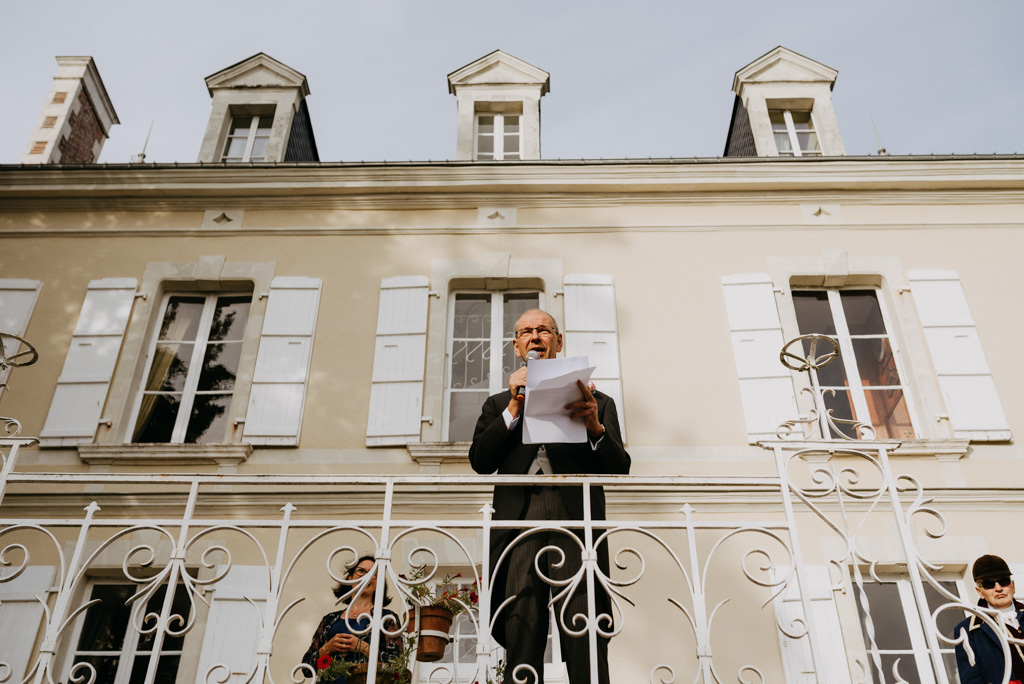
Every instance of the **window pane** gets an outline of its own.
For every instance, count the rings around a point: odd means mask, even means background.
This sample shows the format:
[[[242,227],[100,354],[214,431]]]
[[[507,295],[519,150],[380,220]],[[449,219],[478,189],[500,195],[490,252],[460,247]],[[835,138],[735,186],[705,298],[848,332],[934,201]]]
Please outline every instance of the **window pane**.
[[[170,442],[180,403],[180,397],[176,395],[160,394],[148,394],[143,397],[142,404],[132,441],[138,443],[165,443]]]
[[[238,117],[233,117],[231,122],[229,135],[247,137],[252,121],[252,116],[240,116]]]
[[[165,344],[161,343],[156,345],[154,355],[145,389],[151,391],[179,392],[183,389],[188,372],[190,361],[195,344]]]
[[[78,651],[120,651],[123,644],[131,610],[125,603],[134,593],[134,587],[130,585],[97,584],[93,587],[90,600],[100,599],[100,603],[93,605],[87,610],[78,646]]]
[[[273,120],[273,116],[260,116],[257,131],[257,136],[269,136],[271,131]]]
[[[263,137],[256,137],[254,141],[253,147],[248,161],[256,162],[265,160],[267,147],[268,146],[269,138]]]
[[[482,159],[485,155],[489,158],[493,156],[494,148],[494,141],[493,136],[481,135],[478,139],[478,154]]]
[[[786,124],[783,110],[769,110],[768,112],[770,121],[773,125],[773,129],[778,130],[785,130]]]
[[[205,297],[193,297],[173,296],[169,298],[158,340],[179,341],[193,341],[197,338],[199,321],[205,301]]]
[[[454,339],[464,338],[481,339],[490,337],[491,313],[490,296],[485,294],[461,294],[456,296],[453,331]]]
[[[227,430],[227,411],[231,401],[231,395],[212,395],[196,394],[193,404],[192,411],[184,441],[188,443],[224,443]]]
[[[210,330],[209,340],[213,341],[228,340],[242,340],[250,306],[251,297],[247,296],[240,297],[219,297]]]
[[[868,390],[864,392],[870,415],[870,421],[876,432],[879,439],[910,439],[915,436],[913,430],[903,391],[899,389],[887,389],[883,390]]]
[[[482,115],[478,117],[478,132],[481,134],[494,134],[494,115]]]
[[[489,377],[490,345],[488,340],[454,340],[452,345],[451,372],[451,389],[485,389],[489,387]]]
[[[514,350],[514,342],[511,340],[504,340],[502,350],[502,379],[503,387],[507,387],[511,373],[525,365],[525,361],[517,357]]]
[[[811,116],[810,111],[791,111],[790,113],[792,118],[795,131],[808,130],[812,129]]]
[[[481,392],[452,392],[450,396],[449,427],[449,441],[471,441],[477,420],[480,415],[481,408],[488,395],[488,391]]]
[[[820,334],[832,336],[836,336],[836,329],[828,300],[827,292],[822,290],[815,291],[796,291],[792,293],[793,303],[801,335],[812,334]]]
[[[820,151],[820,148],[817,135],[813,132],[807,133],[797,133],[798,143],[802,151],[806,153],[812,153]]]
[[[792,149],[790,140],[788,134],[784,132],[780,133],[775,133],[774,136],[777,149],[780,155],[787,155],[792,156]]]
[[[241,160],[244,156],[247,138],[231,137],[228,141],[224,156],[225,160]]]
[[[176,655],[164,655],[159,657],[156,675],[154,679],[154,684],[175,684],[180,657]],[[129,684],[144,684],[150,657],[149,655],[138,655],[135,660]]]
[[[870,335],[886,333],[879,304],[875,292],[871,290],[840,291],[841,301],[851,335]]]
[[[878,583],[874,582],[865,582],[864,587],[868,600],[875,633],[875,639],[879,650],[900,650],[912,648],[897,584],[893,582]],[[861,616],[862,629],[864,630],[864,642],[870,649],[870,643],[866,630],[863,609],[859,600],[857,606]]]
[[[242,345],[238,343],[229,343],[227,344],[211,344],[207,346],[205,357],[198,383],[198,391],[209,391],[214,390],[229,391],[233,389],[241,354]]]
[[[513,133],[518,134],[519,130],[519,116],[515,115],[505,115],[503,120],[504,126],[503,126],[505,134]]]
[[[539,308],[539,297],[537,293],[513,293],[504,295],[503,304],[503,337],[507,339],[513,339],[515,330],[514,327],[518,319],[527,311]]]
[[[862,385],[869,386],[897,386],[901,384],[889,340],[885,338],[871,338],[869,339],[853,339],[852,341]]]

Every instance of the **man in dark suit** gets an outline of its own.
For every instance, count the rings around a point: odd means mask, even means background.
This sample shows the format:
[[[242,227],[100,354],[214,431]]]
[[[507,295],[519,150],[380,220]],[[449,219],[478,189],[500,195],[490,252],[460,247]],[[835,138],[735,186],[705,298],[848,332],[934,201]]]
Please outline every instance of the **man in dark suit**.
[[[628,474],[631,460],[622,444],[614,400],[579,382],[580,400],[566,406],[566,412],[586,426],[588,442],[568,444],[523,444],[523,401],[517,398],[519,388],[525,387],[527,372],[525,366],[510,375],[509,389],[486,399],[476,426],[469,459],[475,471],[484,474]],[[549,585],[536,572],[535,561],[544,575],[557,581],[569,579],[581,569],[580,543],[563,533],[546,532],[530,535],[514,545],[496,570],[494,565],[519,531],[498,529],[492,536],[490,548],[492,569],[492,614],[509,595],[517,597],[503,609],[495,624],[494,637],[507,649],[506,678],[511,682],[517,666],[526,664],[542,679],[548,622]],[[584,519],[583,487],[501,485],[494,488],[495,520],[567,520]],[[576,591],[555,606],[563,655],[571,684],[590,683],[590,655],[588,634],[583,629],[585,622],[573,616],[588,614],[585,576]],[[536,351],[541,359],[553,359],[562,348],[562,336],[553,317],[542,310],[525,311],[516,324],[514,347],[516,356],[525,360],[529,352]],[[604,590],[595,591],[597,624],[605,631],[611,630],[610,602]],[[608,684],[607,639],[599,636],[597,651],[599,682]],[[590,486],[592,519],[603,520],[605,516],[604,489]],[[601,544],[596,558],[603,573],[609,574],[608,545]],[[550,551],[537,555],[550,544],[564,552],[565,562],[559,567],[560,554]],[[564,633],[562,606],[566,627],[584,633],[576,637]],[[582,530],[573,531],[582,540]]]
[[[962,643],[956,646],[956,658],[961,684],[1000,684],[1003,680],[1005,659],[999,639],[991,627],[976,616],[972,615],[955,626],[953,637],[958,638],[965,632],[971,653]],[[978,605],[1000,611],[992,618],[1004,631],[1004,635],[1017,639],[1024,638],[1024,604],[1014,600],[1014,585],[1008,565],[1002,558],[992,555],[985,555],[974,561],[973,574],[979,596]],[[1010,643],[1011,670],[1009,678],[1011,682],[1024,680],[1024,651],[1019,644]]]

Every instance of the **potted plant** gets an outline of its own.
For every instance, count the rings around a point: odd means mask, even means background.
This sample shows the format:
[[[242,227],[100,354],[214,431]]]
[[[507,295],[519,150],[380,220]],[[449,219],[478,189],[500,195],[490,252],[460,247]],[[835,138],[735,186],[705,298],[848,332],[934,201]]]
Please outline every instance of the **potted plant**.
[[[409,578],[411,594],[420,607],[420,615],[418,627],[419,639],[416,659],[421,662],[435,662],[441,659],[449,639],[448,635],[454,618],[462,612],[477,604],[478,598],[476,582],[468,585],[455,582],[462,574],[446,575],[437,588],[429,587],[423,583],[414,583],[425,578],[425,565],[413,568]]]

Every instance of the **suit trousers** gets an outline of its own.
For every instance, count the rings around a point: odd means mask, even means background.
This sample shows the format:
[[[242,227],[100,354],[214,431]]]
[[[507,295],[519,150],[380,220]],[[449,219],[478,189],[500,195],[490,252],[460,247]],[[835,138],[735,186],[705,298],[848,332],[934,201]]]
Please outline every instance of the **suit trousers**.
[[[563,532],[544,531],[533,534],[519,541],[509,553],[506,596],[517,596],[503,612],[507,611],[505,621],[507,655],[506,666],[506,682],[514,681],[514,668],[521,664],[531,666],[542,681],[544,656],[549,630],[549,611],[547,605],[553,590],[556,594],[561,587],[550,587],[537,573],[537,565],[544,575],[555,580],[565,580],[577,573],[581,566],[580,547],[576,539]],[[591,684],[589,635],[571,636],[559,629],[560,642],[570,684]],[[572,518],[557,487],[531,487],[523,519],[530,520],[567,520]],[[573,616],[588,613],[585,579],[569,598],[565,610],[565,623],[572,629],[579,629],[583,623],[574,624]],[[608,639],[598,636],[598,683],[609,683],[607,660]],[[554,567],[561,557],[555,550],[536,556],[546,546],[555,546],[565,553],[565,561],[561,567]],[[556,623],[561,623],[562,601],[554,605]],[[534,683],[534,675],[524,668],[521,676],[530,684]]]

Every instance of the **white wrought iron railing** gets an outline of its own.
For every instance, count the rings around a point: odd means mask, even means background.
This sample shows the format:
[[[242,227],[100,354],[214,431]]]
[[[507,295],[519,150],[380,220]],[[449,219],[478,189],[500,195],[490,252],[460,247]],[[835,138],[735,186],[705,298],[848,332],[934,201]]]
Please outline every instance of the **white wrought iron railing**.
[[[879,567],[896,565],[905,573],[925,643],[914,675],[921,681],[947,682],[949,648],[967,638],[938,627],[949,614],[972,614],[995,629],[994,612],[968,604],[938,578],[940,567],[922,556],[919,536],[943,537],[947,523],[915,476],[895,472],[890,458],[900,443],[877,440],[860,425],[845,426],[827,412],[813,372],[828,360],[815,355],[813,345],[800,363],[810,374],[815,406],[809,417],[784,424],[777,440],[762,443],[773,459],[774,473],[767,476],[519,476],[223,475],[24,472],[16,468],[20,451],[31,444],[12,420],[0,448],[0,630],[4,629],[3,597],[28,580],[31,568],[52,567],[54,578],[36,593],[38,623],[16,625],[29,636],[30,652],[8,653],[0,643],[0,682],[102,682],[92,655],[79,655],[75,633],[94,601],[85,589],[96,577],[115,578],[134,587],[130,629],[145,637],[145,647],[131,651],[146,684],[158,681],[165,645],[173,641],[179,668],[193,667],[195,682],[298,682],[315,671],[299,661],[321,614],[328,585],[338,583],[355,597],[377,579],[370,625],[369,683],[381,680],[376,663],[382,639],[402,633],[416,620],[416,587],[436,580],[445,568],[458,568],[474,580],[480,602],[468,612],[476,642],[476,666],[471,669],[418,664],[414,677],[429,682],[484,682],[494,678],[495,647],[491,636],[504,608],[489,605],[492,577],[488,542],[496,530],[515,529],[525,536],[543,531],[563,534],[580,548],[581,566],[568,581],[549,580],[553,595],[586,587],[588,603],[586,615],[558,615],[560,627],[589,641],[594,682],[597,638],[612,637],[612,673],[631,672],[631,681],[715,683],[797,680],[790,667],[803,657],[801,681],[906,681],[907,668],[880,647],[867,582],[882,582]],[[585,505],[583,520],[505,521],[492,519],[491,487],[511,483],[582,487]],[[837,668],[835,639],[816,608],[811,565],[828,567],[826,596],[852,588],[861,615],[862,635],[842,633],[841,660]],[[377,560],[370,575],[346,581],[342,570],[366,552]],[[590,491],[598,485],[606,490],[610,521],[591,519]],[[230,621],[215,623],[220,590],[236,586]],[[224,627],[246,636],[228,649],[212,637]],[[601,590],[611,598],[612,616],[598,615],[594,597]],[[598,547],[608,545],[614,571],[604,573],[598,563]],[[392,592],[399,624],[384,619],[385,592]],[[889,546],[879,554],[877,528],[897,530]],[[779,657],[781,638],[807,655]],[[423,577],[407,580],[410,567],[427,566]],[[1016,642],[997,629],[1005,654]],[[526,672],[505,673],[505,682],[523,682]],[[243,574],[259,581],[237,584]]]

